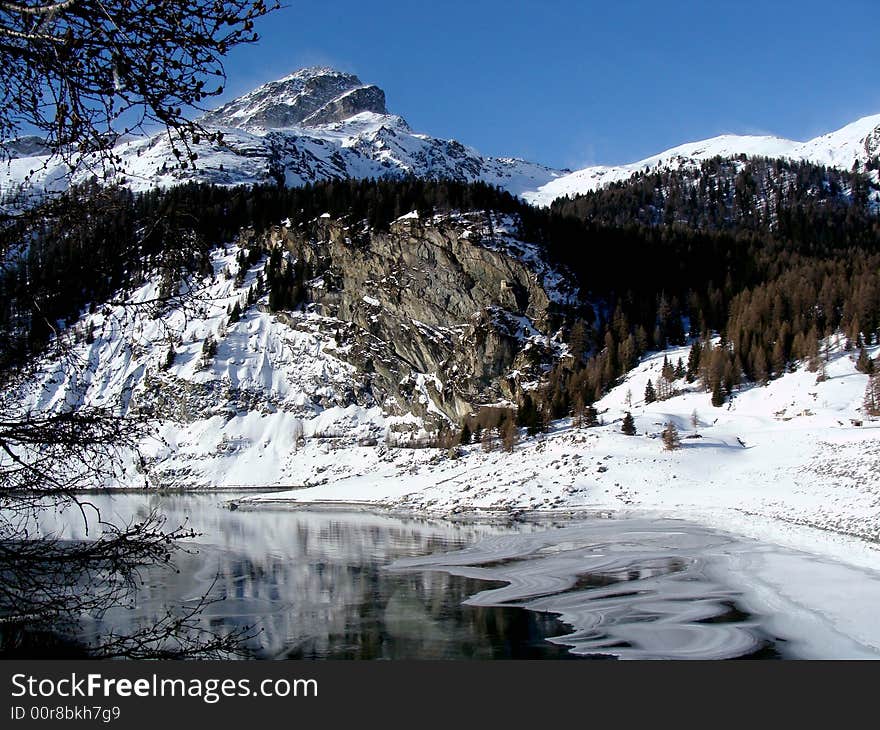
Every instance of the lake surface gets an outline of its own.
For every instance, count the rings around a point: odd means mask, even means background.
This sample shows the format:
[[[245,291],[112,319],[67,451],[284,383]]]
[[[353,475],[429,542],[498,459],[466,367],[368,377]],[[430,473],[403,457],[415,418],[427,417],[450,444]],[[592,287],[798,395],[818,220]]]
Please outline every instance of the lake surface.
[[[677,520],[650,519],[601,519],[556,523],[473,524],[336,510],[306,509],[229,510],[224,504],[233,494],[101,495],[89,497],[104,519],[123,523],[157,508],[168,516],[168,527],[185,523],[202,533],[176,561],[177,571],[163,569],[147,572],[134,609],[114,609],[88,625],[88,632],[122,632],[161,616],[167,608],[190,605],[208,590],[216,600],[202,614],[203,625],[217,631],[248,626],[259,632],[247,646],[254,656],[263,658],[462,659],[517,658],[786,658],[822,654],[806,637],[826,639],[829,655],[871,656],[874,652],[827,625],[825,636],[800,613],[790,618],[781,602],[761,599],[751,582],[775,558],[799,555]],[[82,515],[71,512],[45,522],[43,527],[73,537],[85,537]]]

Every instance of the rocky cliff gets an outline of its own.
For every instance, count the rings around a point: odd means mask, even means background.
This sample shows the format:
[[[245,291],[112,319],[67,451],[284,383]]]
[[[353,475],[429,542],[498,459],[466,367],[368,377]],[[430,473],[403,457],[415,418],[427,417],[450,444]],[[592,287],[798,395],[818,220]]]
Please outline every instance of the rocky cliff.
[[[322,217],[303,227],[279,226],[260,234],[252,230],[243,233],[241,246],[252,246],[255,241],[267,251],[279,248],[285,252],[283,268],[290,270],[296,301],[323,318],[347,324],[337,338],[346,343],[345,357],[361,372],[368,372],[385,397],[422,416],[438,412],[457,422],[479,404],[516,397],[521,380],[538,379],[542,366],[559,356],[562,346],[554,333],[566,308],[575,301],[575,292],[565,278],[542,261],[537,248],[517,239],[515,219],[484,213],[437,216],[423,221],[414,212],[393,222],[387,231],[372,231],[346,221]]]

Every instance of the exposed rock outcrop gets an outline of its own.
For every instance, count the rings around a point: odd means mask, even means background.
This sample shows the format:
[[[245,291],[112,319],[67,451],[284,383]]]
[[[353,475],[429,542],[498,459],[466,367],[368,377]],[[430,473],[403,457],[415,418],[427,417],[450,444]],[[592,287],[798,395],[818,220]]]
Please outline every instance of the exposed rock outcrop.
[[[516,239],[517,221],[484,212],[419,219],[415,214],[401,217],[384,232],[365,230],[362,224],[322,217],[299,229],[276,227],[258,236],[253,230],[243,234],[245,240],[257,239],[267,250],[280,247],[287,253],[283,267],[290,268],[295,282],[296,302],[324,316],[352,325],[337,335],[345,343],[344,356],[362,372],[369,373],[379,391],[376,400],[397,401],[422,416],[440,412],[456,420],[480,404],[515,397],[520,381],[538,378],[542,366],[563,347],[553,334],[573,293],[567,286],[566,279],[543,262],[535,248]]]

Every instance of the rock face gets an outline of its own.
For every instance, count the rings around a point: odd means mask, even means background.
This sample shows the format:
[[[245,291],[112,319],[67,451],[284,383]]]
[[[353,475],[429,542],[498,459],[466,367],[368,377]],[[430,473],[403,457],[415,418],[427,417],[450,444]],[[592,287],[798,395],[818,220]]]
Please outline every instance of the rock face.
[[[515,396],[521,381],[539,377],[541,364],[558,355],[563,346],[552,334],[574,292],[566,287],[566,279],[545,265],[530,246],[516,239],[516,220],[476,212],[468,215],[438,216],[424,221],[412,214],[395,221],[386,232],[360,230],[344,221],[322,218],[301,229],[277,227],[259,236],[252,231],[243,234],[250,244],[255,237],[267,249],[281,247],[286,253],[285,268],[290,267],[298,301],[318,314],[350,325],[337,335],[346,345],[346,357],[361,372],[372,373],[378,402],[398,402],[402,409],[424,416],[437,411],[456,420],[479,405]]]
[[[266,84],[204,116],[204,121],[211,125],[244,129],[273,129],[297,126],[315,126],[344,120],[362,112],[387,114],[384,91],[373,85],[364,85],[357,76],[321,66],[301,70],[289,76]]]

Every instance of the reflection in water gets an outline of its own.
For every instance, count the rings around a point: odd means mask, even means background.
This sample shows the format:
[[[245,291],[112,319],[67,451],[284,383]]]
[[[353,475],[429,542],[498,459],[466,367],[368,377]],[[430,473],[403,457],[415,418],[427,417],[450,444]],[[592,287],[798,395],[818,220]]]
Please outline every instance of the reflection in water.
[[[122,495],[92,497],[104,520],[125,521],[159,507],[172,527],[186,520],[202,535],[175,561],[177,570],[154,570],[146,573],[135,610],[117,608],[90,622],[86,638],[110,630],[124,632],[162,616],[167,606],[194,602],[208,590],[216,600],[203,613],[204,627],[219,632],[252,625],[259,633],[248,646],[255,656],[267,658],[573,658],[565,649],[544,639],[567,631],[552,615],[502,607],[471,607],[462,604],[467,597],[493,584],[434,571],[397,574],[383,568],[396,559],[460,549],[483,537],[510,531],[515,528],[384,516],[360,512],[305,510],[229,511],[220,503],[232,495]],[[43,524],[44,530],[57,530],[62,523],[67,536],[85,536],[79,513],[70,513],[57,522]],[[526,532],[540,529],[533,525],[518,525],[516,531]]]
[[[121,495],[92,497],[104,520],[125,521],[159,507],[168,517],[170,527],[185,521],[202,534],[176,562],[176,569],[147,572],[135,609],[115,609],[89,623],[85,638],[111,629],[119,633],[162,616],[167,606],[192,603],[209,590],[217,600],[203,614],[204,627],[219,632],[252,625],[258,632],[248,646],[255,656],[267,658],[566,658],[577,656],[717,658],[776,655],[779,645],[739,603],[739,593],[724,585],[713,568],[719,554],[742,545],[729,536],[694,526],[662,520],[594,520],[564,527],[523,523],[505,526],[386,516],[354,511],[288,510],[229,511],[221,504],[227,495]],[[82,519],[72,513],[43,528],[82,538]]]

